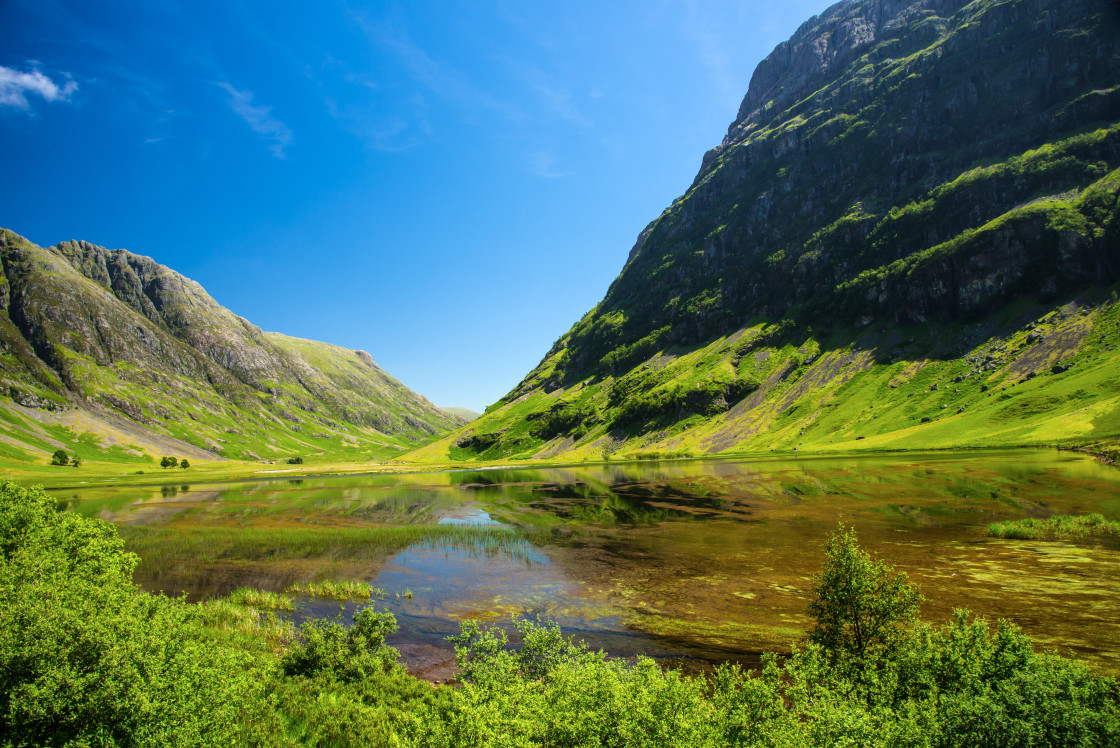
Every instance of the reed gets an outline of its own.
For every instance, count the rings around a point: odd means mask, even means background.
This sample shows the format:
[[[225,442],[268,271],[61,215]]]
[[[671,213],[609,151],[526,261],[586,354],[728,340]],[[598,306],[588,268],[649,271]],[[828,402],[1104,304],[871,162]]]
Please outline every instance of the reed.
[[[1114,535],[1120,534],[1120,522],[1108,520],[1101,514],[1095,513],[1086,515],[1055,515],[1046,519],[1028,518],[1012,521],[997,522],[989,525],[988,534],[995,537],[1015,539],[1052,540],[1085,538],[1089,536]]]
[[[385,594],[383,590],[371,587],[371,585],[361,580],[346,580],[340,581],[326,580],[324,581],[291,584],[285,591],[286,594],[340,600],[368,599],[372,598],[383,599]]]
[[[292,610],[292,602],[290,597],[273,592],[247,587],[242,587],[230,594],[227,599],[235,605],[247,606],[263,610]]]
[[[196,623],[209,628],[254,637],[262,638],[273,645],[285,645],[295,640],[297,631],[291,621],[279,618],[273,611],[263,612],[253,607],[232,602],[228,599],[215,599],[198,603],[192,609],[193,617]]]

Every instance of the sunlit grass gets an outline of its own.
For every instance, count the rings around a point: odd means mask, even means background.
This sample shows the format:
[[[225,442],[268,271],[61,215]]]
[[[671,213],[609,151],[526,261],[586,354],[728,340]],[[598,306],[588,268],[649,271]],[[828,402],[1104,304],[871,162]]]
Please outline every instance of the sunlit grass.
[[[207,628],[262,639],[274,646],[283,646],[294,640],[296,636],[295,626],[291,621],[279,618],[273,611],[264,612],[254,607],[234,602],[229,599],[215,599],[198,603],[192,609],[194,621]]]
[[[385,592],[379,588],[374,588],[369,584],[360,580],[352,580],[338,581],[326,580],[318,582],[297,583],[289,586],[285,591],[286,594],[340,600],[369,599],[373,597],[384,599]]]
[[[1120,522],[1108,520],[1099,513],[1084,515],[1055,515],[1045,519],[1027,518],[1019,520],[991,523],[988,528],[989,536],[1013,539],[1057,540],[1062,539],[1077,539],[1089,536],[1114,535],[1120,534]]]
[[[231,593],[228,597],[229,602],[238,605],[251,607],[264,610],[292,610],[292,602],[290,597],[276,593],[243,586]]]

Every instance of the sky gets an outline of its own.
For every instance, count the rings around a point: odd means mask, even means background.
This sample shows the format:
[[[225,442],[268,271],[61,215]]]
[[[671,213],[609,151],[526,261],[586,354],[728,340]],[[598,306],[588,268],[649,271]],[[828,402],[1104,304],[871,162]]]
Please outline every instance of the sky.
[[[73,238],[149,256],[201,284],[219,303],[264,329],[368,351],[385,370],[438,405],[483,409],[515,387],[560,336],[601,300],[643,227],[689,187],[705,151],[723,140],[758,62],[828,3],[818,0],[598,0],[542,3],[526,0],[372,2],[268,0],[0,0],[0,224],[44,247]]]

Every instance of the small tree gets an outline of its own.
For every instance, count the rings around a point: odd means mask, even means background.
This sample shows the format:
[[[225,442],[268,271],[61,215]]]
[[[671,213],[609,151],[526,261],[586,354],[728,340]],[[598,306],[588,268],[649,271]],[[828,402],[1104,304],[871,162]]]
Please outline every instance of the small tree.
[[[287,464],[303,464],[303,457],[295,456],[297,457],[292,457],[287,460]]]
[[[188,459],[185,458],[180,461],[179,466],[182,469],[186,469],[190,467],[190,464]]]
[[[79,456],[75,455],[70,461],[70,465],[76,468],[81,466],[83,460]]]
[[[65,451],[61,449],[57,449],[52,455],[51,464],[63,466],[70,464],[69,458]]]
[[[161,459],[160,466],[164,468],[173,468],[178,466],[178,461],[176,457],[170,456],[165,456]]]
[[[923,598],[920,592],[911,586],[906,574],[873,557],[859,547],[855,531],[840,524],[827,540],[825,565],[814,578],[813,592],[814,598],[809,605],[809,612],[817,621],[809,636],[811,641],[821,646],[834,657],[846,654],[862,659],[893,644],[905,625],[915,621]]]

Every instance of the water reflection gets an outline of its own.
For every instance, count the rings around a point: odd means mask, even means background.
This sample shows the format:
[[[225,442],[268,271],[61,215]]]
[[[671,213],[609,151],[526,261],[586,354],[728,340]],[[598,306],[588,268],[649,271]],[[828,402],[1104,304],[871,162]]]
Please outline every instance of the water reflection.
[[[437,473],[267,480],[224,484],[64,491],[59,498],[79,511],[112,520],[142,557],[136,580],[146,587],[203,598],[248,585],[278,591],[295,582],[358,578],[393,592],[412,589],[413,598],[385,602],[403,623],[397,642],[419,668],[423,662],[446,662],[450,649],[443,640],[465,616],[504,621],[514,614],[542,613],[615,654],[651,653],[670,658],[717,660],[788,647],[809,625],[804,613],[811,576],[821,563],[823,540],[839,519],[856,527],[864,544],[911,574],[929,599],[923,614],[931,620],[946,620],[956,606],[1013,620],[1048,646],[1073,649],[1110,670],[1120,665],[1120,548],[1115,540],[1060,544],[988,539],[988,522],[1056,513],[1098,512],[1120,519],[1120,472],[1073,453],[1022,450],[1000,452],[590,465],[542,469],[465,470]],[[306,601],[300,616],[327,614],[338,606]]]

